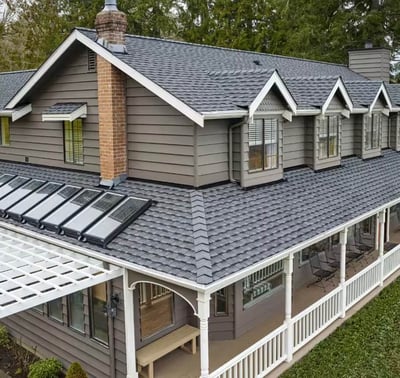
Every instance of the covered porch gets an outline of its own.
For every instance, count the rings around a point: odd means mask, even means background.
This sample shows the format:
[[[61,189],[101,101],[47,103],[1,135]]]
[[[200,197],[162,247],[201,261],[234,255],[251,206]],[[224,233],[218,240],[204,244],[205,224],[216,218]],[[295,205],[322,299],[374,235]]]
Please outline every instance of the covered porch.
[[[377,288],[383,287],[400,266],[400,228],[397,216],[392,216],[397,209],[388,207],[375,213],[370,213],[338,230],[322,236],[312,244],[306,244],[301,248],[289,252],[284,259],[273,261],[270,267],[277,263],[282,265],[283,306],[269,312],[262,322],[233,339],[227,340],[209,340],[209,327],[210,301],[213,293],[203,298],[203,302],[196,301],[203,304],[203,322],[201,325],[201,312],[193,311],[199,318],[200,330],[199,353],[192,355],[178,349],[155,361],[155,377],[210,377],[215,378],[264,376],[286,361],[290,362],[295,354],[324,330],[346,316],[356,304]],[[311,260],[306,258],[307,253],[311,255],[319,254],[320,262],[326,267],[328,263],[325,249],[327,245],[339,255],[337,269],[332,269],[332,275],[319,280],[313,275]],[[348,260],[348,254],[356,249],[363,251],[361,257]],[[310,247],[318,245],[322,241],[323,249],[310,251]],[[233,284],[246,285],[246,278]],[[308,278],[303,278],[305,269],[308,270]],[[300,280],[300,285],[295,284],[296,280]]]

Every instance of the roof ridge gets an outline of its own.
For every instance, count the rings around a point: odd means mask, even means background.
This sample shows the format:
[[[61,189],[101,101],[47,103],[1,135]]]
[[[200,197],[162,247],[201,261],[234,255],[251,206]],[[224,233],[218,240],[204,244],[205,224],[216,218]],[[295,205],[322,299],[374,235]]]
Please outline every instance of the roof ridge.
[[[209,241],[204,205],[204,200],[202,192],[198,191],[192,191],[190,194],[192,214],[192,220],[193,236],[196,266],[197,282],[201,284],[207,284],[211,283],[213,279],[211,259],[209,245]]]
[[[253,51],[231,48],[227,47],[215,46],[204,44],[182,41],[165,38],[145,36],[130,34],[126,34],[127,37],[153,40],[157,41],[161,41],[179,44],[195,46],[204,47],[214,49],[232,51],[245,53],[252,54],[256,56],[270,56],[280,58],[293,60],[297,60],[322,64],[326,64],[331,65],[343,67],[349,67],[345,64],[336,63],[324,61],[320,61],[313,59],[309,59],[282,55],[269,53],[265,53]],[[74,29],[80,30],[84,30],[93,32],[97,32],[94,29],[78,27]]]
[[[283,77],[283,79],[284,81],[289,80],[313,80],[317,81],[322,80],[327,80],[332,79],[336,80],[342,76],[338,75],[327,75],[325,76],[307,76],[289,77]]]
[[[243,68],[245,69],[222,70],[218,70],[208,71],[207,74],[211,76],[224,75],[231,75],[244,74],[265,73],[272,73],[277,70],[273,69],[254,69],[248,68],[250,69]]]

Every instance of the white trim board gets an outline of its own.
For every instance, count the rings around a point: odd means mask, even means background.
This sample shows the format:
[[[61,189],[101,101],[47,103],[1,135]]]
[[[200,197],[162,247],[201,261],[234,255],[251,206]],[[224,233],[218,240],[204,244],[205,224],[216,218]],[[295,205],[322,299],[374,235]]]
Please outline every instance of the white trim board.
[[[196,111],[161,87],[119,59],[111,52],[91,39],[87,37],[78,30],[74,30],[69,36],[44,63],[28,81],[23,87],[6,106],[7,109],[15,107],[29,92],[70,47],[74,42],[78,41],[93,51],[150,91],[186,116],[200,126],[204,127],[204,116],[200,113]]]
[[[79,107],[79,108],[74,111],[70,113],[58,114],[50,114],[42,113],[42,121],[44,122],[59,121],[68,121],[72,122],[77,119],[80,118],[86,118],[87,116],[87,106],[86,104]]]
[[[346,105],[350,112],[352,112],[353,108],[353,104],[350,97],[348,92],[341,78],[338,78],[338,79],[331,91],[328,97],[322,107],[322,114],[324,115],[328,109],[329,106],[337,92],[338,91],[340,92],[342,96],[345,101]]]
[[[0,111],[0,116],[9,117],[11,117],[12,122],[14,122],[18,120],[28,114],[32,112],[32,107],[31,103],[14,109]]]
[[[393,107],[391,102],[390,97],[388,93],[384,84],[385,83],[382,83],[373,101],[369,107],[369,114],[371,114],[372,113],[377,102],[381,93],[382,93],[388,106],[389,112],[392,111]]]

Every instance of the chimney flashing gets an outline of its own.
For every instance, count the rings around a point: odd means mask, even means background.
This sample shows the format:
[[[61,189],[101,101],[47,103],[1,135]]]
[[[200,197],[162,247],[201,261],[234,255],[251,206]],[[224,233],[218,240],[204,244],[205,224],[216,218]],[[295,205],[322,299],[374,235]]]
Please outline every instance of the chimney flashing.
[[[98,38],[96,42],[110,51],[114,53],[116,53],[127,54],[127,50],[125,45],[109,43],[108,41],[102,38]]]

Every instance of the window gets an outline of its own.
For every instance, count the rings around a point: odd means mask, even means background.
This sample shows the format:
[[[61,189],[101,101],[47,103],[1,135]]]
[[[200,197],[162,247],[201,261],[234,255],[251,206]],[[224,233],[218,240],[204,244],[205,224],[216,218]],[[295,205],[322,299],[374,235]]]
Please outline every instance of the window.
[[[283,280],[283,261],[279,261],[271,265],[254,273],[247,277],[243,281],[243,306],[248,307],[253,304],[257,302],[259,298],[265,297],[271,293],[275,289],[282,286]]]
[[[82,291],[78,291],[68,296],[68,308],[69,326],[77,331],[84,332],[84,296]]]
[[[0,134],[1,132],[0,139],[0,144],[3,146],[9,146],[10,144],[10,119],[7,117],[1,117],[1,123]]]
[[[381,137],[380,138],[381,132],[381,124],[382,120],[381,118],[381,114],[372,114],[372,116],[368,117],[368,121],[366,126],[365,135],[365,148],[366,150],[375,149],[380,147]]]
[[[107,302],[107,294],[106,283],[102,283],[91,288],[90,296],[91,302],[90,310],[91,312],[91,335],[93,338],[106,344],[108,344],[108,318],[105,313],[105,309]]]
[[[58,298],[58,299],[52,301],[48,303],[48,316],[53,319],[58,321],[63,322],[63,309],[62,298]]]
[[[139,284],[139,298],[140,320],[140,326],[142,339],[149,337],[173,324],[173,295],[171,291],[161,286],[152,284],[143,284]]]
[[[329,116],[325,119],[321,120],[319,134],[319,158],[322,159],[338,156],[338,142],[339,120],[339,116]]]
[[[258,119],[249,124],[249,171],[265,170],[277,168],[278,164],[278,119]]]
[[[215,316],[224,316],[228,315],[229,311],[228,310],[228,292],[227,288],[224,288],[219,290],[214,294],[215,310]]]
[[[68,121],[64,121],[64,144],[65,162],[75,164],[83,164],[83,138],[82,119],[78,118],[72,122]]]

